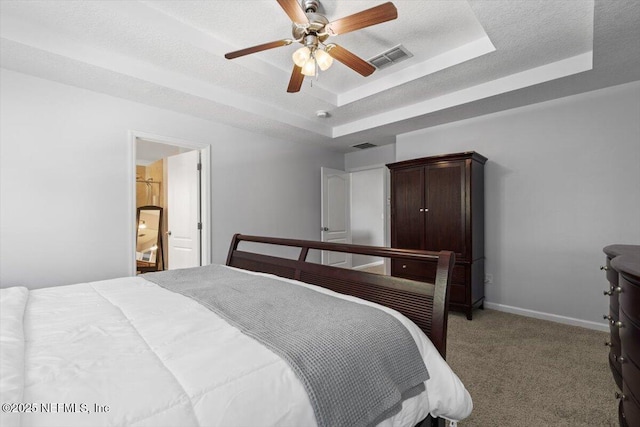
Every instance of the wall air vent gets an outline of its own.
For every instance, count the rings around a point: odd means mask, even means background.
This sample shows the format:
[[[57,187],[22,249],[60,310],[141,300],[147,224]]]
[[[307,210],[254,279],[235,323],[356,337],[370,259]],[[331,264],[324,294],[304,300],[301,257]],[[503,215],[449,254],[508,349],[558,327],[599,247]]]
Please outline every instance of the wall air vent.
[[[409,58],[413,56],[403,45],[398,45],[368,60],[369,64],[370,63],[378,69],[382,69],[402,61]]]
[[[352,146],[353,148],[364,149],[375,147],[376,147],[376,145],[371,143],[366,142],[364,143],[357,144]]]

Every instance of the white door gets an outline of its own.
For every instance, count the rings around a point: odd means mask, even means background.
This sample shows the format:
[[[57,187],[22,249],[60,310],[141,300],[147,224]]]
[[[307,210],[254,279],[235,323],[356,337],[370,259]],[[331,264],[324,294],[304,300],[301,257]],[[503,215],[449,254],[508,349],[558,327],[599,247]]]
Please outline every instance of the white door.
[[[201,239],[199,226],[200,218],[200,171],[198,166],[200,155],[198,149],[181,154],[167,157],[167,193],[168,239],[168,269],[174,269],[201,266]]]
[[[321,170],[321,191],[322,195],[321,202],[321,240],[324,242],[341,243],[351,243],[350,214],[350,200],[351,174],[346,172],[322,167]],[[339,267],[350,268],[352,263],[350,254],[335,252],[322,251],[321,260],[322,264],[335,266]]]

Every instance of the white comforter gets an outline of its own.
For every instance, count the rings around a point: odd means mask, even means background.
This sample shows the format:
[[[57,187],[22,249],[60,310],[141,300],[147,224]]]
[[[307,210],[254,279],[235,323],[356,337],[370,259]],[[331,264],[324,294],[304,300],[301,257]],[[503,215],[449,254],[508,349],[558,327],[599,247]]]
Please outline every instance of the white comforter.
[[[313,411],[302,385],[285,362],[272,352],[191,299],[168,291],[140,277],[133,277],[29,291],[25,288],[2,289],[0,312],[0,401],[3,405],[0,421],[1,426],[100,426],[105,425],[148,426],[316,426]],[[415,339],[431,376],[423,393],[405,401],[401,412],[381,423],[382,427],[401,426],[411,427],[429,414],[457,421],[468,416],[472,408],[471,398],[463,385],[419,328],[395,311],[359,299],[337,294],[321,288],[291,281],[310,288],[381,308],[399,318]]]

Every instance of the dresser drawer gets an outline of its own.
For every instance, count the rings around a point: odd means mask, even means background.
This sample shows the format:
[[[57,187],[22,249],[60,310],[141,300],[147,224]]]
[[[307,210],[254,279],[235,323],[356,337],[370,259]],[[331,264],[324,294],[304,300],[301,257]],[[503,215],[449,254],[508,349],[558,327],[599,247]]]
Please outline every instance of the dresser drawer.
[[[620,352],[620,328],[615,324],[619,319],[618,313],[611,311],[609,314],[612,320],[609,320],[610,330],[610,336],[611,348],[610,346],[611,353],[619,357],[621,353]]]
[[[640,317],[639,313],[640,301],[640,287],[637,286],[631,283],[621,275],[619,285],[623,291],[619,295],[619,302],[620,312],[624,311],[634,322],[640,325]]]
[[[621,364],[623,378],[629,387],[631,394],[633,394],[636,400],[640,400],[640,368],[638,367],[640,364],[640,328],[632,323],[630,319],[626,316],[625,312],[621,310],[620,320],[624,326],[620,328],[621,350],[621,357],[625,360]]]
[[[627,426],[631,427],[635,427],[640,426],[640,405],[630,392],[629,387],[628,389],[629,384],[625,381],[623,387],[623,394],[627,397],[621,402],[625,420]]]
[[[610,315],[613,317],[613,316],[617,317],[619,310],[619,297],[617,292],[614,292],[609,298]],[[613,288],[611,288],[607,290],[611,290]]]
[[[618,357],[611,352],[609,354],[609,364],[612,375],[616,384],[621,391],[623,387],[622,380],[622,375],[620,363],[618,361]]]
[[[621,345],[619,333],[619,328],[616,326],[612,325],[611,328],[611,332],[609,342],[611,343],[610,352],[615,355],[619,357],[621,354]]]
[[[637,365],[640,365],[640,327],[633,322],[626,313],[627,312],[621,310],[620,317],[620,321],[623,326],[619,330],[621,353],[624,357],[630,357],[635,361]]]
[[[625,395],[629,395],[633,396],[636,401],[640,399],[640,368],[637,367],[633,361],[625,359],[624,363],[621,364],[622,368],[623,386],[623,390],[626,386],[626,389]]]
[[[611,265],[611,259],[607,257],[606,262],[606,266],[605,273],[607,281],[608,281],[615,287],[618,283],[618,273]]]

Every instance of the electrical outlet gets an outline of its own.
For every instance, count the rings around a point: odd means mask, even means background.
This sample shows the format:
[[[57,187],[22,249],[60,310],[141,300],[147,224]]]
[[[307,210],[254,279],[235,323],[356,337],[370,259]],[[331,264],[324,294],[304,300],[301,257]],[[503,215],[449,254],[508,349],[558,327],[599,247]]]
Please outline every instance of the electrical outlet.
[[[493,282],[493,275],[491,274],[485,274],[484,284],[492,284]]]

